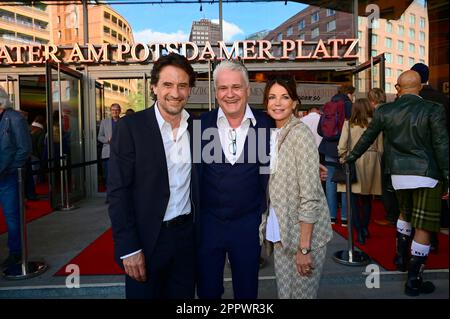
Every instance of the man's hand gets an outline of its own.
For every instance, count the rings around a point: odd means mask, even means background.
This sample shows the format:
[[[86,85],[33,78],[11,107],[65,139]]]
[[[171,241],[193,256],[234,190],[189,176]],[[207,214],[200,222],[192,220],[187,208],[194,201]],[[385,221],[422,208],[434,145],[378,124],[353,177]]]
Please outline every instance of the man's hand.
[[[126,274],[135,280],[140,282],[144,282],[147,280],[146,275],[145,260],[144,253],[140,252],[124,259],[123,258],[123,263],[125,270]]]
[[[341,164],[345,164],[346,162],[346,158],[345,157],[341,157],[340,159],[339,157],[339,161]]]
[[[326,180],[328,176],[328,170],[324,165],[320,164],[319,163],[319,167],[320,177],[321,181],[326,181]]]

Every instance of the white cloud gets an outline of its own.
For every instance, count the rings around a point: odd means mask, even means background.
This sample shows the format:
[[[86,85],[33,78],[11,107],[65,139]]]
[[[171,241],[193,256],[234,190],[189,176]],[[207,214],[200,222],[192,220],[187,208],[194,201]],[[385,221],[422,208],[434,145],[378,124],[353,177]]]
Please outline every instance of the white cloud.
[[[172,42],[186,42],[189,38],[189,34],[184,33],[183,31],[179,30],[175,33],[166,33],[155,31],[151,29],[145,29],[145,30],[134,32],[134,39],[136,43],[156,43],[156,42],[160,43],[165,42],[163,43]]]
[[[241,34],[243,35],[244,33],[242,29],[240,29],[240,27],[232,23],[228,22],[224,20],[223,23],[223,33],[224,41],[229,42],[227,41],[232,41],[234,36]],[[215,23],[219,24],[219,19],[213,19],[211,20],[214,24]]]

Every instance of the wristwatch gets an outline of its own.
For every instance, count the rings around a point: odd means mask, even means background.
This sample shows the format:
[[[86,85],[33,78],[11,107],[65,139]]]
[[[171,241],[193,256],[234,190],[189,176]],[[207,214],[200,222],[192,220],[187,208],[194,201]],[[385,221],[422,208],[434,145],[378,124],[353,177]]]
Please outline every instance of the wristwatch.
[[[311,249],[309,248],[300,248],[300,250],[299,250],[302,255],[306,255],[310,253],[311,251]]]

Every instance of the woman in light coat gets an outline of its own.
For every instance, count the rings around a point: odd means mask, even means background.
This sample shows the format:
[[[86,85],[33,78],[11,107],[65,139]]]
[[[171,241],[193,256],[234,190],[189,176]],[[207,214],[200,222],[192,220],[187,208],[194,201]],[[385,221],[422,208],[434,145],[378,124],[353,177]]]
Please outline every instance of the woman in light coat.
[[[369,235],[368,226],[370,221],[371,211],[372,195],[381,195],[381,160],[383,149],[382,135],[380,134],[376,140],[371,146],[355,163],[356,170],[357,182],[352,184],[352,193],[351,197],[352,213],[352,220],[358,235],[357,239],[360,244],[364,244]],[[348,126],[350,122],[350,147],[353,148],[370,123],[373,115],[373,109],[366,98],[356,100],[353,105],[351,117],[349,121],[345,121],[343,127],[338,146],[338,153],[340,158],[344,157],[349,153],[348,144]],[[338,192],[346,192],[345,184],[338,184]]]
[[[276,128],[272,133],[271,144],[271,173],[269,183],[269,213],[262,225],[264,240],[274,243],[274,249],[275,271],[279,298],[316,298],[326,253],[326,245],[332,237],[332,232],[328,208],[319,175],[319,156],[313,135],[309,128],[291,113],[298,101],[295,78],[290,77],[285,78],[277,78],[267,83],[264,95],[264,103],[270,116],[275,120]]]

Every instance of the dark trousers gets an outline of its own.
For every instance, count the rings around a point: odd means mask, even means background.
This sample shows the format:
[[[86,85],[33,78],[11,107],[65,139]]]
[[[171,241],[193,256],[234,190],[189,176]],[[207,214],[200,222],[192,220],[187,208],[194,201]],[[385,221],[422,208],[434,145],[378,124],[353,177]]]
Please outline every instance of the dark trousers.
[[[392,186],[391,175],[389,174],[382,173],[382,199],[383,205],[386,211],[385,219],[393,223],[397,221],[400,214],[399,206],[397,198],[395,194],[395,191]],[[384,173],[384,155],[381,161],[381,169]]]
[[[195,295],[195,261],[194,238],[194,229],[192,219],[183,224],[169,227],[162,226],[154,251],[150,256],[145,256],[147,275],[147,281],[143,283],[137,282],[126,275],[126,299],[193,299]]]
[[[232,273],[232,284],[235,299],[256,299],[258,292],[258,282],[259,260],[261,249],[259,243],[259,225],[262,218],[257,214],[248,214],[240,218],[224,221],[217,218],[210,214],[206,213],[201,216],[200,244],[198,250],[198,280],[197,293],[199,298],[204,299],[220,299],[224,293],[223,278],[225,262],[227,255],[229,260]]]

